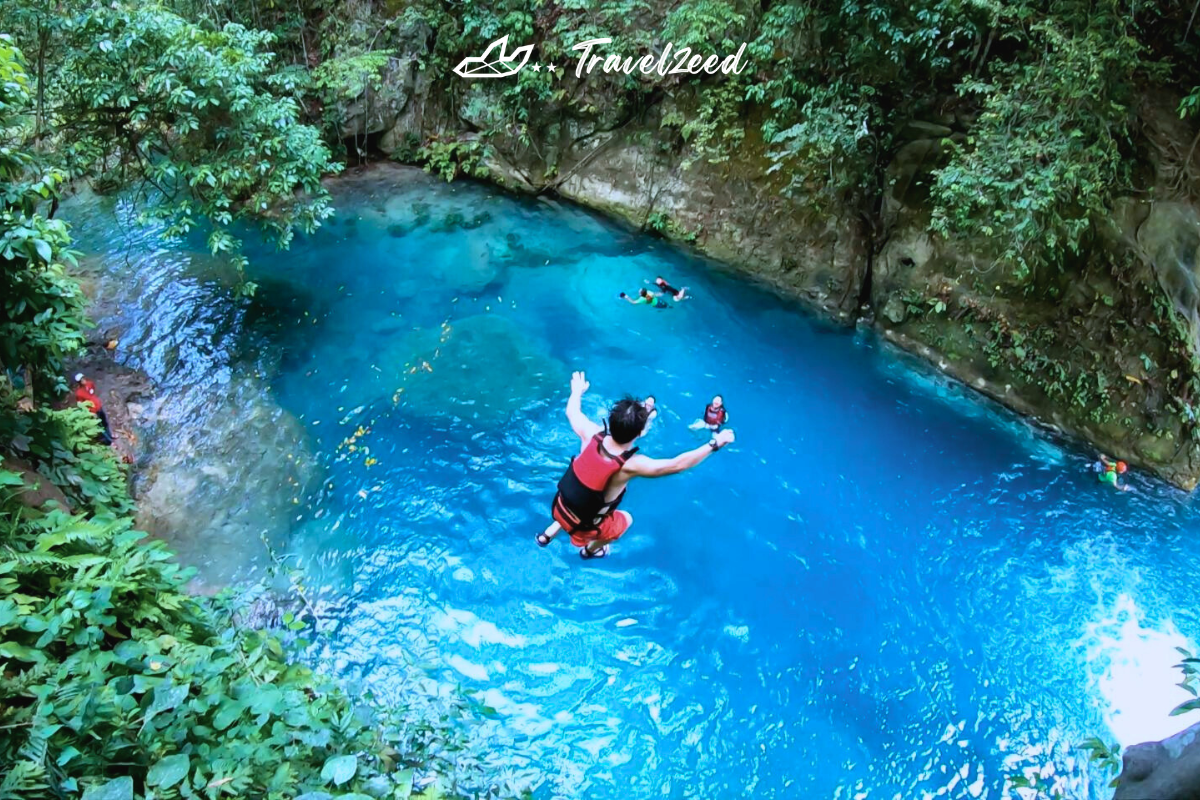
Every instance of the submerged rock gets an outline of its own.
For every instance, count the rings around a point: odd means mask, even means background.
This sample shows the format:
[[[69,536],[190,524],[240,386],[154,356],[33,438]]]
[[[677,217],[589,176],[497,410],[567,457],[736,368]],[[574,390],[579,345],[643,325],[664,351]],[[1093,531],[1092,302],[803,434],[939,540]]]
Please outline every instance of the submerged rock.
[[[496,314],[481,314],[452,322],[440,328],[419,330],[406,336],[390,353],[390,358],[403,365],[398,403],[405,412],[426,417],[454,417],[485,426],[496,426],[504,423],[520,410],[542,399],[566,382],[568,373],[566,366],[550,354],[549,346],[507,318]]]
[[[277,539],[287,530],[297,505],[304,499],[318,471],[302,424],[276,404],[258,380],[243,376],[185,399],[164,397],[155,404],[154,448],[149,467],[136,476],[134,485],[139,527],[167,541],[183,562],[197,567],[199,572],[193,590],[202,591],[221,587],[249,569],[265,564],[266,549],[262,538]]]

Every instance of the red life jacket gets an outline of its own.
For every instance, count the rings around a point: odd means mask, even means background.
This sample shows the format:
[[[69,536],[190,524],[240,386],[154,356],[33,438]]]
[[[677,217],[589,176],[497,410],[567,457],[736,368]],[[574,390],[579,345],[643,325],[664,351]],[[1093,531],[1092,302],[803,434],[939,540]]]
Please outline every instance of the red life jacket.
[[[631,448],[616,456],[610,454],[602,445],[608,431],[602,431],[594,436],[578,456],[574,457],[558,484],[558,490],[552,506],[552,512],[556,520],[570,533],[596,529],[603,519],[616,510],[625,492],[609,503],[606,499],[606,490],[611,479],[637,451],[637,447]]]
[[[88,404],[90,410],[94,413],[98,413],[102,407],[100,399],[96,392],[94,383],[90,380],[86,379],[74,391],[76,402]]]
[[[727,417],[727,413],[724,406],[717,408],[710,404],[705,407],[704,420],[707,425],[723,425]]]

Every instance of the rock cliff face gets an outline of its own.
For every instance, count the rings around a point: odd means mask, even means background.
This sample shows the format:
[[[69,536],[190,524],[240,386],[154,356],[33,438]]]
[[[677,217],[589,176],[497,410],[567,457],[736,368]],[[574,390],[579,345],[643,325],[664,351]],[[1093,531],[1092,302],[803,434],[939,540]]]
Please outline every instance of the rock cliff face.
[[[766,145],[750,133],[728,160],[712,164],[662,134],[663,119],[683,113],[669,98],[632,111],[609,110],[601,94],[588,104],[588,118],[555,118],[531,123],[525,139],[507,138],[484,120],[494,82],[435,83],[416,64],[423,38],[409,35],[381,88],[348,110],[345,134],[399,160],[415,160],[418,145],[435,142],[474,146],[490,179],[518,191],[554,193],[689,244],[727,266],[804,303],[822,315],[847,325],[864,316],[885,338],[1010,407],[1192,490],[1200,477],[1200,441],[1189,389],[1197,374],[1191,346],[1199,328],[1200,212],[1178,200],[1180,160],[1192,133],[1173,113],[1178,97],[1147,97],[1142,110],[1146,180],[1155,190],[1119,203],[1093,251],[1081,255],[1077,272],[1042,277],[1035,293],[1000,273],[982,251],[929,234],[928,178],[942,157],[945,144],[969,134],[971,117],[948,113],[906,123],[903,144],[887,166],[884,196],[823,199],[784,194],[781,176],[771,171]],[[485,143],[476,131],[492,129]],[[1174,302],[1174,322],[1164,303]]]

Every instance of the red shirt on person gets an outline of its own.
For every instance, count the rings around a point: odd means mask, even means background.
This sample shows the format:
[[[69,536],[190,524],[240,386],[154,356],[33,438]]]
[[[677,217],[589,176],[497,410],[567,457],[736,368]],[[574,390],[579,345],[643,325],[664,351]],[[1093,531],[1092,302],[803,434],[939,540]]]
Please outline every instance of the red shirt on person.
[[[102,404],[100,399],[96,391],[94,382],[89,379],[83,379],[74,390],[74,395],[77,402],[88,404],[90,410],[95,414],[101,410]]]

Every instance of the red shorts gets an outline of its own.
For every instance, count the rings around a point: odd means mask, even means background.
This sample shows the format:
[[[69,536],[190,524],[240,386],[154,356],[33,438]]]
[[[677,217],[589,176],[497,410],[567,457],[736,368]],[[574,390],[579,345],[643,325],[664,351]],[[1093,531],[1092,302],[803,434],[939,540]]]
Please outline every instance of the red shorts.
[[[572,544],[577,547],[583,547],[594,541],[605,544],[618,540],[629,528],[632,521],[632,515],[622,510],[617,510],[604,518],[597,529],[577,531],[571,534]],[[555,513],[555,520],[565,528],[569,529]]]

